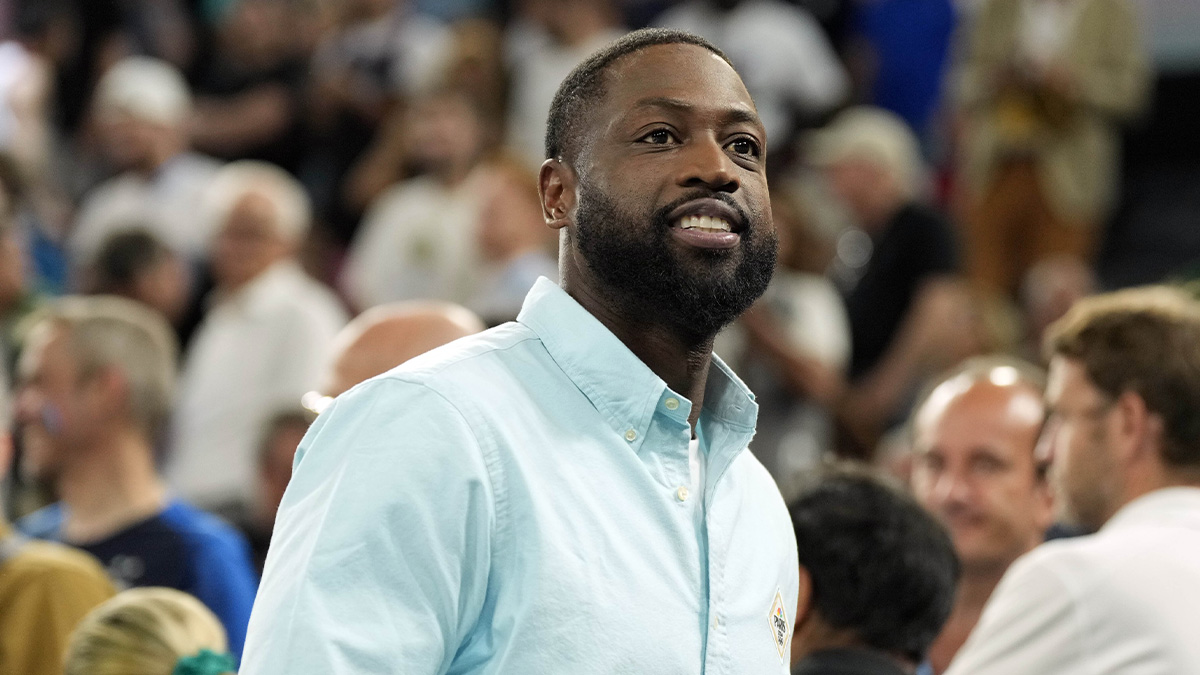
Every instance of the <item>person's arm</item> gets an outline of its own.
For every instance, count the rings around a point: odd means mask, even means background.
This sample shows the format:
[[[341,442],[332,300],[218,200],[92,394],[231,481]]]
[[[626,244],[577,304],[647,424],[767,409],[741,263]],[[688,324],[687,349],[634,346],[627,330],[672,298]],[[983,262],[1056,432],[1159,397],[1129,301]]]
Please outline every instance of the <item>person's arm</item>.
[[[65,653],[71,634],[81,619],[95,607],[114,595],[115,589],[98,564],[92,563],[94,570],[72,565],[21,574],[14,581],[14,596],[5,603],[0,618],[0,663],[5,673],[28,675],[61,675]]]
[[[952,662],[946,675],[1074,675],[1088,672],[1084,647],[1085,629],[1078,614],[1077,597],[1046,550],[1039,550],[1014,563],[994,592],[970,637]]]
[[[486,592],[502,487],[494,490],[490,471],[492,447],[475,435],[466,415],[432,388],[390,377],[370,381],[343,395],[313,425],[298,450],[294,473],[280,508],[262,582],[250,622],[241,675],[324,675],[331,673],[426,675],[445,672],[479,617]]]

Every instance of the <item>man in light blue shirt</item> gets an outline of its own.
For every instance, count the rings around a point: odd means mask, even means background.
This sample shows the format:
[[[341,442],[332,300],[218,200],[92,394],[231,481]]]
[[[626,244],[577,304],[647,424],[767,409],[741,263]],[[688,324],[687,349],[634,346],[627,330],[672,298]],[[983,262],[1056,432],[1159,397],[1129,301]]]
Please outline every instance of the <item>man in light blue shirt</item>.
[[[298,451],[294,475],[282,503],[248,638],[242,675],[354,673],[572,675],[610,673],[696,674],[786,673],[798,585],[796,544],[787,512],[769,475],[747,450],[758,412],[751,393],[711,351],[714,335],[762,294],[773,270],[776,246],[765,179],[764,131],[741,80],[718,49],[690,34],[649,29],[629,34],[585,61],[562,83],[551,112],[540,188],[547,225],[562,230],[562,289],[543,279],[532,288],[517,321],[453,343],[360,385],[338,398],[313,425]]]

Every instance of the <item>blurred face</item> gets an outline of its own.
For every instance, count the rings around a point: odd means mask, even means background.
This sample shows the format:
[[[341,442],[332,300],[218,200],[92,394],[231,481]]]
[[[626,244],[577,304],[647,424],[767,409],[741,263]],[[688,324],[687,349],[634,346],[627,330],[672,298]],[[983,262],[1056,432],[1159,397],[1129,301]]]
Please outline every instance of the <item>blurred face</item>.
[[[100,128],[105,151],[111,161],[118,170],[149,171],[156,169],[159,161],[159,149],[171,132],[161,125],[145,121],[120,111],[112,111],[103,115]]]
[[[7,201],[7,195],[0,188],[0,315],[17,305],[25,294],[25,270],[24,255],[15,230],[15,223],[9,212],[10,206]]]
[[[1051,361],[1046,397],[1050,417],[1046,432],[1051,462],[1051,481],[1060,504],[1063,518],[1090,531],[1098,530],[1117,509],[1120,503],[1120,467],[1112,442],[1113,424],[1117,423],[1113,401],[1092,383],[1080,362],[1056,355]]]
[[[78,369],[74,356],[69,351],[65,332],[61,329],[43,324],[30,335],[19,366],[20,382],[17,393],[16,420],[22,440],[24,468],[30,477],[42,481],[54,481],[95,428],[98,414],[94,398],[95,392]]]
[[[227,291],[239,288],[267,270],[275,263],[289,256],[291,252],[290,246],[280,233],[276,224],[276,208],[267,198],[255,193],[248,193],[239,200],[230,211],[214,242],[212,257],[213,274],[218,287]]]
[[[132,297],[158,310],[173,323],[178,323],[186,312],[189,299],[189,273],[183,262],[173,254],[168,254],[138,277],[133,284]]]
[[[410,157],[420,168],[436,173],[451,171],[469,166],[479,153],[482,140],[482,128],[475,112],[469,103],[460,96],[444,95],[417,102],[409,113],[407,145],[410,150]]]
[[[276,429],[267,442],[259,474],[261,508],[265,525],[273,523],[279,505],[291,476],[293,462],[296,450],[307,430],[304,426],[289,424]]]
[[[854,216],[862,228],[870,230],[872,226],[882,224],[896,207],[897,200],[895,184],[886,170],[875,162],[852,156],[837,160],[825,168],[825,172],[830,188],[834,194]]]
[[[524,185],[518,184],[516,177],[500,172],[489,180],[484,189],[478,234],[478,240],[482,254],[488,261],[505,262],[525,252],[545,247],[552,232],[543,222],[534,182]]]
[[[953,379],[936,389],[918,415],[914,429],[915,455],[912,477],[913,493],[926,508],[942,520],[950,532],[957,551],[966,568],[1006,568],[1011,562],[1041,542],[1053,516],[1048,487],[1038,475],[1034,451],[1044,414],[1039,393],[1023,385],[998,386],[986,380],[972,384]]]

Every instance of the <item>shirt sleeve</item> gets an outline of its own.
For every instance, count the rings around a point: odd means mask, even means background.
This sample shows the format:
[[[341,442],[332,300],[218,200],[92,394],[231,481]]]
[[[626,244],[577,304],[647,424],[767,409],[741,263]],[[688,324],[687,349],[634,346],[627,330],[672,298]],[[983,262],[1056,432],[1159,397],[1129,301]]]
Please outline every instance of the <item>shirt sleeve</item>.
[[[421,675],[445,672],[480,615],[486,590],[496,519],[495,500],[484,451],[463,414],[442,396],[426,386],[388,377],[367,382],[342,396],[315,423],[300,446],[293,475],[282,502],[248,634],[242,675],[295,675],[336,673]]]
[[[0,653],[4,672],[25,675],[61,675],[66,648],[71,634],[81,619],[95,607],[114,595],[115,588],[97,565],[94,571],[80,567],[63,566],[23,575],[15,580],[13,596],[3,603],[3,610],[0,614]]]
[[[1012,566],[994,592],[973,632],[945,675],[1074,675],[1093,671],[1080,669],[1086,666],[1082,648],[1085,630],[1079,615],[1077,598],[1054,562],[1053,552],[1041,549],[1019,560]]]

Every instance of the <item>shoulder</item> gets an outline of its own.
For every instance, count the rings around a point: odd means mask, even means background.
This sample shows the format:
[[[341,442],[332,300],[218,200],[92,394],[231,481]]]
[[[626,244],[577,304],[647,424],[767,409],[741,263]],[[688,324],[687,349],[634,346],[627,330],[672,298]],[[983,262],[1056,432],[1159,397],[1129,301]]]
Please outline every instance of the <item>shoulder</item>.
[[[3,571],[19,585],[49,585],[66,590],[65,586],[76,587],[83,585],[90,586],[103,590],[113,588],[109,578],[97,560],[87,553],[71,547],[53,542],[31,541],[24,545],[17,554],[4,565]]]
[[[480,333],[462,338],[417,357],[373,379],[386,386],[388,382],[421,385],[434,389],[441,389],[462,377],[475,377],[478,371],[494,368],[512,368],[521,357],[514,353],[541,346],[540,340],[535,333],[524,325],[514,322],[509,322]]]
[[[160,515],[161,522],[188,543],[193,550],[213,550],[218,552],[231,549],[246,550],[248,546],[244,536],[230,525],[217,517],[180,500],[173,500]]]

